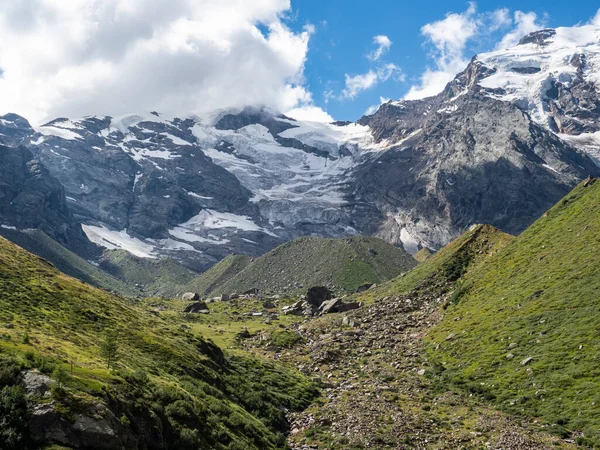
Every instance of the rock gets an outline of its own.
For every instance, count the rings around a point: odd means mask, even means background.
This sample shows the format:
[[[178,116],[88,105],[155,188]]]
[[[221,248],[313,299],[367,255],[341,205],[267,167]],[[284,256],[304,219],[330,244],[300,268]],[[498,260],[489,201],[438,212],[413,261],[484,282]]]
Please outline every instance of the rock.
[[[509,353],[506,355],[506,359],[513,359],[515,355],[511,353]]]
[[[184,310],[184,313],[208,313],[209,311],[207,304],[204,302],[194,302],[186,307]]]
[[[350,317],[345,316],[342,321],[342,324],[346,326],[353,327],[355,326],[355,320],[353,319],[348,318]]]
[[[445,339],[446,341],[450,341],[451,340],[455,337],[456,337],[456,334],[452,333],[448,335]]]
[[[229,301],[231,297],[227,294],[222,294],[220,297],[220,301]]]
[[[55,409],[55,402],[32,406],[29,416],[29,428],[32,436],[36,441],[57,443],[72,448],[84,448],[92,450],[126,448],[137,448],[138,441],[129,430],[122,425],[113,412],[104,405],[98,403],[86,406],[82,411],[76,412],[69,421]]]
[[[255,296],[259,295],[260,291],[261,290],[257,288],[253,288],[244,292],[243,295],[251,296]]]
[[[269,301],[267,301],[263,303],[263,308],[268,310],[271,309],[275,309],[276,307],[277,306],[273,303]]]
[[[192,292],[187,292],[189,293],[185,293],[181,296],[182,300],[189,301],[195,301],[200,299],[200,297],[198,293]]]
[[[50,394],[50,388],[55,382],[48,376],[36,371],[29,370],[22,372],[21,378],[21,383],[27,395],[34,395],[45,396]]]
[[[528,365],[533,359],[533,357],[529,357],[525,358],[525,359],[521,361],[521,365],[524,366]]]
[[[536,298],[542,295],[544,291],[545,290],[540,289],[533,293],[529,298],[531,300]]]
[[[354,310],[359,308],[360,304],[357,302],[345,302],[338,306],[338,311],[336,312],[344,312]]]
[[[370,289],[374,286],[374,283],[367,283],[360,286],[356,289],[356,293],[360,293],[366,291]]]
[[[355,302],[348,303],[344,303],[340,298],[336,298],[323,302],[318,311],[322,314],[326,314],[340,312],[344,312],[355,309],[359,308],[359,304]]]
[[[322,303],[328,300],[332,299],[333,296],[331,292],[327,287],[321,286],[315,286],[317,287],[312,287],[307,290],[306,297],[306,301],[311,305],[315,307],[320,307]]]
[[[10,323],[6,323],[5,325],[4,323],[4,328],[9,329],[14,329],[14,324]]]
[[[509,349],[513,349],[517,347],[518,345],[517,343],[513,342],[511,343],[510,343],[508,347]]]

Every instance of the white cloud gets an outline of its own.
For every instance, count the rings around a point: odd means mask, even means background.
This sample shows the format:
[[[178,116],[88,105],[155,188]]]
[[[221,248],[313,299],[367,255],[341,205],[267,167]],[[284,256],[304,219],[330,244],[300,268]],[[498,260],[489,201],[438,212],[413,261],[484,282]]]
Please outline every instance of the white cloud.
[[[342,97],[353,99],[362,91],[366,90],[372,87],[378,83],[378,77],[377,73],[373,70],[369,70],[367,73],[358,75],[351,76],[348,74],[345,75],[345,88],[342,92]]]
[[[468,65],[471,55],[466,54],[467,44],[476,39],[489,38],[490,34],[512,26],[511,30],[503,36],[497,47],[502,48],[513,46],[525,35],[543,27],[543,23],[538,18],[535,13],[516,11],[512,16],[509,10],[505,8],[478,14],[475,3],[470,3],[468,9],[461,13],[447,13],[444,19],[424,25],[421,30],[427,42],[433,46],[432,56],[434,63],[434,67],[428,67],[421,76],[418,83],[412,86],[404,98],[408,100],[419,99],[435,95],[441,92],[452,79]]]
[[[322,109],[316,106],[304,106],[295,108],[286,112],[285,115],[294,119],[301,121],[324,122],[329,123],[334,121],[334,118]]]
[[[361,92],[369,89],[380,83],[384,82],[393,77],[398,81],[404,81],[404,75],[398,66],[391,63],[389,63],[375,69],[371,69],[366,73],[352,76],[348,74],[345,75],[345,87],[342,92],[340,98],[353,99]]]
[[[378,35],[373,38],[373,42],[377,45],[377,48],[367,56],[370,60],[374,61],[378,61],[390,48],[392,44],[392,42],[387,36],[383,35]]]
[[[365,111],[364,115],[371,115],[375,113],[378,110],[380,106],[390,101],[391,99],[381,96],[380,95],[379,103],[371,106]]]
[[[311,95],[304,85],[303,73],[310,38],[315,29],[309,25],[301,32],[294,32],[286,26],[283,16],[290,11],[290,0],[227,0],[21,0],[17,1],[1,0],[0,5],[0,93],[2,112],[16,112],[36,122],[60,116],[74,117],[89,114],[106,114],[115,115],[138,111],[157,110],[173,114],[201,113],[216,109],[261,104],[282,111],[311,105]]]
[[[521,38],[525,35],[545,27],[544,21],[540,22],[536,14],[532,12],[525,13],[521,11],[516,11],[514,14],[514,19],[515,27],[503,37],[496,47],[498,49],[505,49],[517,45]]]
[[[488,30],[492,32],[511,25],[512,23],[512,19],[510,11],[508,8],[502,8],[491,12],[487,14],[490,20]]]
[[[410,100],[427,97],[441,92],[449,81],[469,63],[464,54],[466,44],[468,40],[475,36],[478,30],[479,19],[476,13],[475,3],[471,3],[466,11],[462,13],[448,13],[444,19],[424,25],[421,30],[427,41],[434,46],[433,57],[436,65],[435,69],[428,68],[421,77],[419,84],[411,87],[405,98]]]

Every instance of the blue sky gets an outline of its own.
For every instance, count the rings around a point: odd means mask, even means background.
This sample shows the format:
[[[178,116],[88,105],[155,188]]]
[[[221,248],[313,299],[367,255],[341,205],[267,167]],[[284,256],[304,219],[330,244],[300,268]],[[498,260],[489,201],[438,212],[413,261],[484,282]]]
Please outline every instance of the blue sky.
[[[315,26],[315,31],[310,40],[304,74],[307,87],[312,94],[314,103],[325,110],[337,120],[356,120],[370,107],[379,103],[380,98],[400,99],[404,97],[412,86],[419,83],[419,79],[427,67],[436,68],[436,48],[422,33],[422,27],[444,19],[448,13],[467,15],[472,20],[483,20],[481,27],[466,43],[462,49],[463,56],[468,59],[476,53],[494,49],[505,35],[518,26],[514,19],[515,12],[534,13],[536,25],[552,27],[569,26],[589,21],[596,13],[600,5],[596,2],[584,0],[575,2],[533,1],[505,1],[501,2],[479,1],[475,5],[462,1],[405,2],[397,0],[375,0],[368,2],[353,0],[292,0],[292,13],[289,22],[291,28],[299,29],[309,23]],[[374,71],[387,64],[394,64],[398,69],[398,73],[358,93],[352,98],[343,95],[346,75],[354,76]],[[487,14],[505,8],[513,21],[492,32],[487,32],[494,20],[486,21]],[[387,36],[392,44],[376,63],[366,56],[377,48],[372,39],[380,35]]]

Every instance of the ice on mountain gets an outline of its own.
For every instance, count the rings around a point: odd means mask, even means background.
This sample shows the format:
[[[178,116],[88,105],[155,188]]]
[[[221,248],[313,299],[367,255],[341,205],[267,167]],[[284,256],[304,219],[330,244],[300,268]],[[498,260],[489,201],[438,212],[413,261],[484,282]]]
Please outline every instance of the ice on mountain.
[[[155,259],[155,247],[129,235],[126,229],[119,231],[112,230],[103,224],[100,226],[82,225],[83,230],[90,241],[102,247],[109,249],[123,249],[138,257]]]

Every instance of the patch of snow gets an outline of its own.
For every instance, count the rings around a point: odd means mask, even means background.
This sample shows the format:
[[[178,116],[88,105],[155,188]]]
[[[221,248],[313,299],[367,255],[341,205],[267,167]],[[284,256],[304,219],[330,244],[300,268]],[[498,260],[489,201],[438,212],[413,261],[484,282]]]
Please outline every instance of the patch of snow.
[[[0,228],[6,229],[9,230],[17,230],[17,228],[16,227],[2,224],[0,224]]]
[[[196,232],[212,229],[232,228],[243,231],[252,231],[261,232],[276,237],[276,235],[268,230],[259,226],[248,217],[225,212],[220,212],[206,208],[186,222],[180,225],[177,229],[185,229],[185,234],[188,238]]]
[[[181,146],[188,146],[193,145],[193,144],[178,137],[174,135],[167,133],[163,133],[164,137],[165,136],[173,142],[173,144]]]
[[[110,249],[123,249],[136,256],[144,258],[156,259],[156,256],[154,255],[155,247],[129,235],[126,230],[117,231],[111,230],[104,225],[98,226],[82,225],[83,230],[87,236],[89,240],[98,245]]]
[[[45,136],[43,135],[36,140],[33,140],[29,143],[32,145],[39,145],[44,142],[45,138]]]
[[[417,240],[410,234],[406,228],[402,228],[400,238],[402,242],[403,246],[406,251],[412,255],[416,254],[419,250],[419,244]]]
[[[44,136],[55,136],[67,140],[81,140],[83,139],[80,135],[75,132],[71,130],[57,127],[53,126],[41,126],[33,129]]]
[[[135,189],[139,181],[143,176],[143,172],[140,172],[135,175],[132,191],[135,192]]]
[[[186,192],[187,194],[193,197],[200,199],[209,200],[213,200],[214,198],[215,197],[202,196],[193,192],[187,191]]]
[[[542,164],[542,166],[558,174],[561,173],[549,165],[547,164]]]

